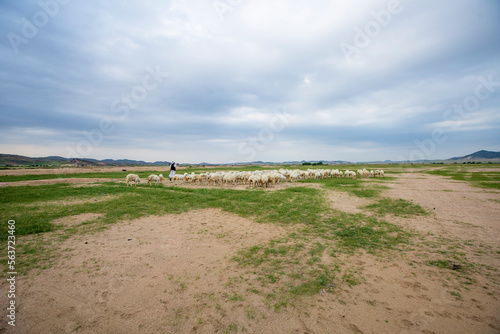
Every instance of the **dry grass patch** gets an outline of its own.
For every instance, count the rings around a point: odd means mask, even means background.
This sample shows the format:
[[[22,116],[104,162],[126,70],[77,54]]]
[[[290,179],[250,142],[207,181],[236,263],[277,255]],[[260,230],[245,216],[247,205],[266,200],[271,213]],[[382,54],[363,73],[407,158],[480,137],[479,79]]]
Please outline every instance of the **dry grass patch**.
[[[83,213],[77,215],[59,218],[52,221],[52,225],[53,224],[57,226],[59,225],[68,226],[75,226],[86,222],[90,222],[104,216],[103,214],[95,213]]]

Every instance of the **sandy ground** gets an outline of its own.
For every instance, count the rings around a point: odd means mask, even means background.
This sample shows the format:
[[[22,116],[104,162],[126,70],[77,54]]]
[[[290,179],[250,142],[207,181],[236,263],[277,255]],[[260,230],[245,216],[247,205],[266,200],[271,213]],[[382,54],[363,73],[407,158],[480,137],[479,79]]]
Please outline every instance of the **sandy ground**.
[[[175,215],[147,217],[115,225],[102,232],[75,236],[60,243],[58,247],[61,256],[51,269],[41,271],[39,275],[18,277],[18,315],[15,329],[7,325],[5,315],[0,322],[0,332],[21,333],[302,333],[500,333],[500,278],[498,272],[492,270],[489,278],[477,272],[469,275],[478,280],[467,289],[449,274],[449,270],[430,266],[424,263],[433,253],[419,250],[382,258],[367,254],[347,258],[349,265],[363,271],[364,283],[353,287],[339,287],[330,292],[308,297],[277,312],[268,306],[262,297],[247,291],[248,286],[227,283],[244,272],[230,259],[239,249],[264,242],[286,233],[286,228],[268,224],[262,224],[215,209],[206,209]],[[477,245],[466,249],[469,261],[500,269],[500,192],[483,190],[437,176],[422,174],[399,174],[396,181],[386,184],[391,188],[383,192],[383,196],[412,200],[432,212],[429,216],[406,218],[385,217],[390,221],[427,235],[431,239],[446,238],[461,243],[481,244],[485,252],[479,252]],[[364,212],[361,207],[371,202],[344,193],[329,191],[327,196],[333,208],[350,212]],[[69,225],[76,224],[96,217],[79,215],[55,223]],[[7,296],[4,292],[0,296],[0,305],[7,305]],[[242,299],[227,298],[236,292]],[[460,296],[453,296],[449,291],[460,291]],[[5,282],[0,288],[6,292]]]
[[[488,190],[472,187],[463,182],[443,178],[439,176],[414,173],[416,174],[403,174],[399,177],[401,182],[384,184],[392,188],[383,194],[396,199],[400,198],[413,201],[419,204],[428,211],[433,213],[430,217],[418,218],[415,223],[409,220],[411,227],[422,232],[430,231],[453,239],[467,240],[472,239],[481,241],[500,250],[500,204],[498,200],[500,196],[500,190]]]

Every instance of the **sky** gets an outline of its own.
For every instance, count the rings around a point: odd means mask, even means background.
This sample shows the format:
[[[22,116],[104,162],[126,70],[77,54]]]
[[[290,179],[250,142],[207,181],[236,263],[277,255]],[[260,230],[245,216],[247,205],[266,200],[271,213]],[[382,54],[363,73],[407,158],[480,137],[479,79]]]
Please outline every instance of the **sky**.
[[[299,0],[163,0],[120,1],[45,0],[33,1],[2,0],[0,6],[0,153],[35,157],[56,155],[70,158],[127,159],[189,163],[225,163],[259,161],[343,160],[355,162],[369,161],[439,159],[465,155],[482,149],[500,152],[500,2],[496,0],[361,0],[357,1]]]

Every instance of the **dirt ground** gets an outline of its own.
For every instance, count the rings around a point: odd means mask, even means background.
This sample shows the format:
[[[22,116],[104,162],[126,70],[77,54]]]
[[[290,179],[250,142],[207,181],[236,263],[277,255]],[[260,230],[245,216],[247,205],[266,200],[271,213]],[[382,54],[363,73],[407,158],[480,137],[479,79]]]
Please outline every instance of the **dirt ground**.
[[[147,217],[114,225],[102,232],[75,236],[58,244],[59,258],[53,267],[34,275],[17,277],[18,303],[16,328],[7,325],[5,315],[0,322],[0,332],[21,333],[320,333],[500,333],[500,275],[492,269],[490,278],[475,272],[471,274],[477,281],[467,289],[448,274],[449,270],[427,265],[423,262],[433,254],[419,249],[384,259],[367,254],[347,258],[351,265],[362,270],[364,282],[351,288],[347,287],[305,298],[277,312],[266,304],[262,297],[246,290],[248,286],[228,283],[232,277],[238,277],[245,269],[237,268],[231,258],[239,249],[267,241],[286,233],[286,228],[270,224],[262,224],[214,208],[175,215]],[[398,179],[387,184],[391,189],[384,190],[382,196],[411,200],[430,211],[431,215],[414,218],[385,217],[389,221],[426,235],[431,239],[446,238],[461,244],[466,242],[483,246],[467,248],[469,261],[500,269],[500,192],[483,190],[464,183],[426,174],[409,173],[396,175]],[[328,191],[327,196],[333,208],[350,212],[363,212],[362,207],[371,201],[357,198],[342,192]],[[93,218],[75,216],[56,223],[72,225]],[[227,296],[237,292],[243,299],[228,300]],[[4,292],[0,296],[0,305],[7,305],[7,296]],[[453,296],[449,291],[459,291],[461,296]],[[0,288],[5,292],[7,286],[4,282]],[[479,252],[476,247],[490,251]]]

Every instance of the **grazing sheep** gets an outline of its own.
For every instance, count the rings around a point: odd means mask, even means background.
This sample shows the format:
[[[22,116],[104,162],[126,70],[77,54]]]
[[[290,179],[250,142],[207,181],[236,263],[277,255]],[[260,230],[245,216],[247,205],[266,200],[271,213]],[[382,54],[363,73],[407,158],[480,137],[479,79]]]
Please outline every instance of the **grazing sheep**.
[[[261,180],[261,176],[257,174],[253,174],[255,175],[251,175],[248,179],[249,185],[255,187],[259,185],[260,185]]]
[[[236,182],[236,174],[232,173],[228,173],[223,176],[222,181],[224,185],[231,184],[233,184],[233,186]]]
[[[331,174],[332,177],[343,177],[343,176],[342,172],[337,169],[336,169],[332,171]]]
[[[344,177],[348,177],[354,179],[356,177],[356,173],[353,171],[346,170],[344,173]]]
[[[195,173],[193,172],[190,174],[185,173],[184,176],[184,181],[187,183],[192,182],[193,184],[196,180],[195,179]]]
[[[210,173],[208,176],[208,183],[210,184],[214,183],[212,184],[218,185],[222,183],[222,175],[218,173]]]
[[[282,169],[276,170],[242,171],[238,172],[230,171],[206,172],[198,174],[192,172],[191,174],[185,173],[182,175],[176,174],[171,181],[183,181],[186,183],[216,185],[221,186],[243,184],[252,187],[268,187],[285,181],[296,182],[299,180],[312,179],[322,179],[330,177],[345,177],[355,179],[357,176],[361,178],[368,177],[384,177],[384,170],[369,171],[365,169],[354,171],[347,170],[343,173],[337,169],[308,169],[307,171],[296,169]],[[148,184],[152,183],[161,184],[164,178],[162,174],[158,176],[153,174],[148,177]],[[127,181],[127,185],[134,183],[136,185],[141,184],[139,178],[134,174],[129,174]],[[130,175],[137,177],[137,180],[131,176]]]
[[[243,172],[241,178],[242,184],[246,184],[249,182],[249,178],[252,176],[252,173],[250,172]]]
[[[269,182],[269,183],[274,184],[276,184],[280,182],[284,176],[278,172],[272,171],[272,172],[268,174]],[[286,181],[286,178],[285,179]]]
[[[263,187],[267,187],[269,183],[269,177],[266,175],[261,175],[260,182],[260,183],[262,186]]]
[[[184,177],[186,176],[183,175],[177,174],[172,177],[172,181],[175,183],[176,180],[183,181],[184,181]]]
[[[290,181],[293,182],[297,182],[300,178],[301,180],[300,173],[293,171],[290,175]]]
[[[125,179],[127,186],[132,185],[132,183],[137,186],[137,185],[141,185],[140,179],[138,175],[132,174],[128,174]]]
[[[206,172],[207,173],[202,173],[198,175],[197,181],[201,184],[205,181],[209,182],[208,181],[208,173]]]
[[[364,177],[369,177],[370,175],[370,173],[365,169],[361,170],[358,170],[357,173],[358,176],[363,178]]]
[[[197,174],[193,175],[191,182],[194,183],[201,183],[201,174]]]
[[[147,184],[149,185],[154,182],[154,183],[159,184],[160,184],[161,180],[159,176],[153,174],[149,176],[148,176],[147,180]]]

